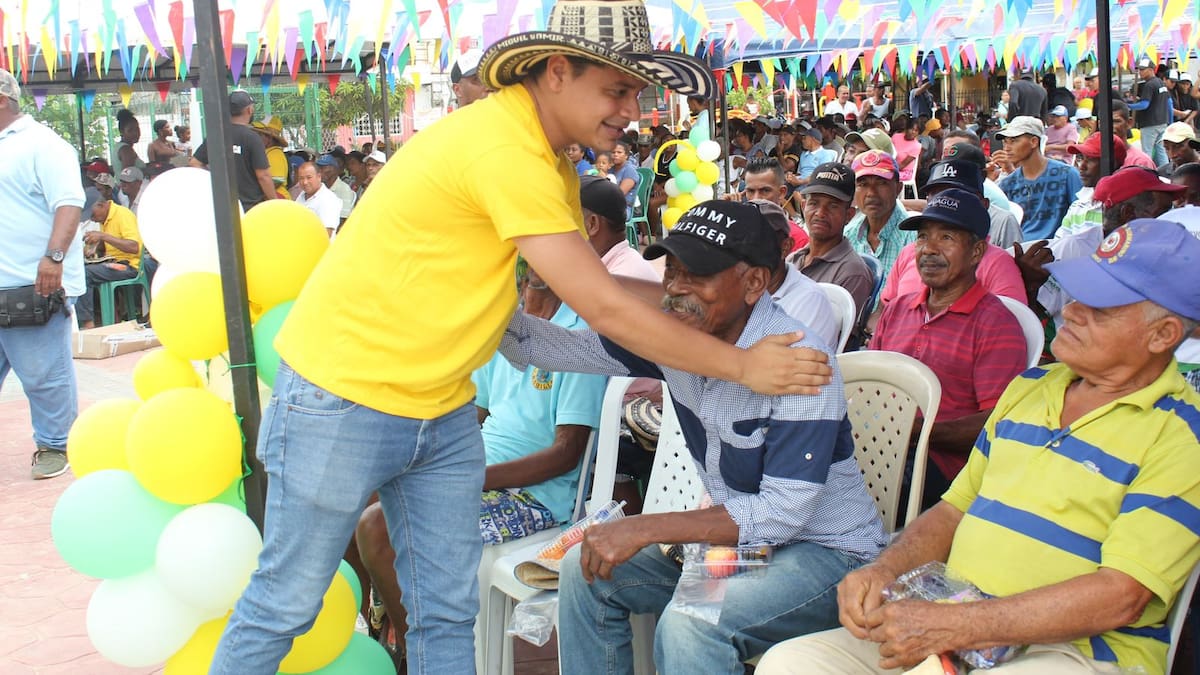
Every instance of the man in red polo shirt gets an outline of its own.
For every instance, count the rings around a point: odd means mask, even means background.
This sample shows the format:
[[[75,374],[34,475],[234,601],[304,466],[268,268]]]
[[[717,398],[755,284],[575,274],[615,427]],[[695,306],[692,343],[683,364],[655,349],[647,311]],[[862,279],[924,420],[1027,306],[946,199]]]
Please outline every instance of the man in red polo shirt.
[[[963,189],[949,188],[930,198],[924,211],[899,223],[900,230],[918,230],[915,253],[924,289],[901,296],[885,307],[869,348],[903,353],[924,362],[939,378],[942,388],[941,403],[930,438],[930,462],[926,474],[923,507],[936,503],[963,466],[987,418],[1003,390],[1026,366],[1026,344],[1017,318],[976,280],[976,269],[986,250],[990,221],[986,207],[978,196]]]

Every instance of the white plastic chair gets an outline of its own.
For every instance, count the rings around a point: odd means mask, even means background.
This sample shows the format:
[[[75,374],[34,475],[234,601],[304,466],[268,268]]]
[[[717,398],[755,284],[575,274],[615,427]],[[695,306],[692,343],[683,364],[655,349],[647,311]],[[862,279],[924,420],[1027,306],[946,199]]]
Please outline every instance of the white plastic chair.
[[[476,624],[476,670],[481,673],[512,673],[511,641],[505,639],[505,631],[515,603],[539,592],[515,579],[516,564],[533,558],[539,549],[560,533],[556,528],[536,538],[524,538],[496,547],[486,547],[479,574],[481,599],[480,614]],[[599,431],[594,434],[596,441],[594,447],[595,467],[591,474],[591,489],[607,495],[602,502],[584,500],[589,490],[588,471],[582,471],[573,520],[581,518],[590,503],[600,507],[611,499],[616,470],[617,451],[624,396],[634,379],[626,377],[611,377],[608,383],[602,405]],[[507,547],[491,555],[488,549]],[[591,468],[590,457],[584,467]]]
[[[1045,340],[1045,332],[1042,324],[1035,313],[1026,305],[1015,299],[1005,296],[997,296],[1011,313],[1017,318],[1025,338],[1027,346],[1027,365],[1032,368],[1039,364],[1043,352]]]
[[[838,364],[844,380],[848,413],[855,445],[855,454],[868,489],[875,501],[885,528],[889,533],[895,530],[899,500],[912,428],[919,410],[923,416],[914,462],[904,525],[916,518],[920,511],[930,432],[939,407],[941,388],[936,375],[920,361],[900,353],[877,351],[860,351],[838,354]]]
[[[1170,643],[1166,662],[1168,675],[1170,674],[1179,644],[1179,640],[1197,583],[1200,578],[1200,562],[1193,569],[1180,592],[1175,599],[1175,603],[1168,615],[1165,625],[1170,631]]]
[[[562,528],[551,528],[514,540],[496,545],[484,546],[477,574],[479,583],[480,603],[480,610],[475,627],[476,672],[481,672],[487,661],[486,646],[486,630],[481,619],[489,616],[490,589],[492,585],[493,568],[496,561],[505,555],[533,546],[537,549],[553,540],[560,532]],[[598,434],[594,429],[588,438],[585,451],[580,463],[576,500],[572,513],[572,522],[580,517],[583,511],[598,441]],[[613,388],[613,380],[619,379],[628,381],[618,385],[622,396],[632,380],[628,378],[611,378],[608,387]]]
[[[1023,222],[1024,211],[1020,204],[1010,200],[1008,209],[1016,218],[1019,224]]]
[[[852,295],[843,287],[835,284],[824,282],[818,282],[835,312],[840,328],[838,342],[836,346],[836,353],[842,353],[852,332],[857,316],[857,308]]]

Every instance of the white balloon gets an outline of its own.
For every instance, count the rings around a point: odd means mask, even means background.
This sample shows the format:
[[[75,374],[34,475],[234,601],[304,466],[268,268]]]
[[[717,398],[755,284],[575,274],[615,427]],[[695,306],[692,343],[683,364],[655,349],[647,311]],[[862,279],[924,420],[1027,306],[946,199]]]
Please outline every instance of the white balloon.
[[[705,185],[701,184],[694,189],[690,194],[699,202],[708,201],[714,199],[715,193],[713,187],[710,185]]]
[[[153,569],[136,575],[103,581],[95,590],[88,604],[86,622],[89,638],[99,653],[111,661],[127,667],[139,668],[161,663],[178,651],[208,617],[200,610],[187,604],[169,592]]]
[[[681,192],[674,177],[667,179],[664,189],[669,197],[675,197],[682,193]]]
[[[145,186],[139,203],[138,216],[139,232],[147,249],[160,263],[169,265],[180,271],[219,271],[210,171],[193,167],[182,167],[165,172]]]
[[[711,140],[707,140],[700,143],[696,150],[697,156],[703,161],[714,161],[721,156],[721,147],[719,143]]]
[[[151,298],[157,297],[162,288],[173,279],[180,275],[193,270],[184,269],[178,268],[173,265],[161,265],[155,270],[151,284]]]
[[[252,521],[242,512],[226,504],[206,503],[190,507],[173,518],[164,529],[158,540],[155,569],[167,589],[183,601],[200,609],[212,619],[221,616],[233,606],[249,582],[262,548],[261,536]]]

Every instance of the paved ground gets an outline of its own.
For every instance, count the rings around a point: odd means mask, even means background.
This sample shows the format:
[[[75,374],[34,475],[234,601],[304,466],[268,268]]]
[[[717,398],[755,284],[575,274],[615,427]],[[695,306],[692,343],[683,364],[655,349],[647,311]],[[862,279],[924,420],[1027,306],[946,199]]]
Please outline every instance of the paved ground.
[[[162,672],[160,668],[136,670],[113,665],[94,651],[86,634],[85,616],[88,600],[99,582],[71,570],[58,555],[50,539],[50,516],[59,495],[75,480],[70,473],[54,479],[32,482],[29,471],[34,446],[31,435],[28,406],[17,379],[11,376],[0,386],[0,543],[0,650],[0,672],[4,675],[97,675]],[[76,362],[81,410],[101,399],[135,396],[130,379],[131,368],[144,353],[137,352],[105,360]],[[521,642],[517,649],[517,674],[525,675],[558,673],[553,642],[539,651]]]

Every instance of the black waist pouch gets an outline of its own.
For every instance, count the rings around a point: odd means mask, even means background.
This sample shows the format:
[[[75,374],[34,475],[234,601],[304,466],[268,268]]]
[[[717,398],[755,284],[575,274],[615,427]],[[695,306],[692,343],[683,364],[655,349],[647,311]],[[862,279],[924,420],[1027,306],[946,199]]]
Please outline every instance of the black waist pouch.
[[[0,328],[38,326],[45,325],[53,315],[62,310],[65,304],[65,292],[61,289],[44,298],[36,292],[34,285],[20,287],[0,290]]]

